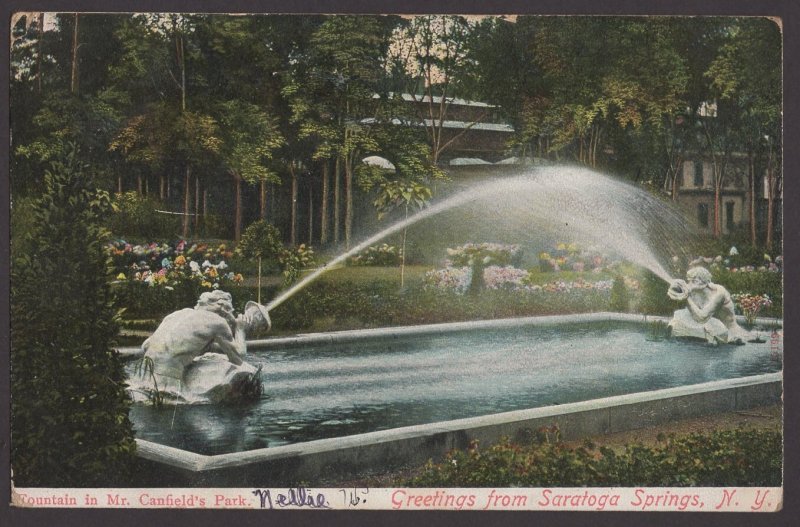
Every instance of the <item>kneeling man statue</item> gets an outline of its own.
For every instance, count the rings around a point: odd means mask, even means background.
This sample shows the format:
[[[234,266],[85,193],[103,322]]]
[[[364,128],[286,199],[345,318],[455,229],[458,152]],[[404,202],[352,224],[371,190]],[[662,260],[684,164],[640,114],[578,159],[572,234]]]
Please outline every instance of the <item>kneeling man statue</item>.
[[[686,300],[687,308],[675,311],[669,326],[674,337],[691,337],[703,339],[712,344],[727,343],[742,344],[751,335],[738,325],[735,317],[734,306],[730,293],[722,286],[712,282],[711,272],[702,267],[694,267],[688,270],[686,281],[679,279],[673,281],[668,290],[668,296],[674,300]]]
[[[256,373],[256,368],[244,361],[246,354],[246,334],[257,330],[272,327],[266,307],[254,302],[248,302],[243,313],[235,317],[231,294],[216,289],[215,291],[202,293],[195,307],[182,309],[166,316],[156,330],[142,345],[145,361],[152,360],[152,378],[158,390],[174,399],[189,402],[220,401],[230,396],[235,389],[238,381]]]

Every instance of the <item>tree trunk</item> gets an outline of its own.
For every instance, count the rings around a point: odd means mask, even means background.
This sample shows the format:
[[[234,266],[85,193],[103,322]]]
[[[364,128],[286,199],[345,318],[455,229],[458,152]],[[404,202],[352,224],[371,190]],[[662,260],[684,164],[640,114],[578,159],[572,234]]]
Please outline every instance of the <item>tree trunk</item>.
[[[345,248],[349,250],[352,237],[353,211],[353,187],[352,189],[353,169],[352,162],[348,159],[345,164],[345,244]]]
[[[44,12],[40,12],[38,18],[38,30],[37,53],[37,72],[36,76],[37,84],[37,90],[40,95],[42,92],[42,43],[44,36]]]
[[[235,200],[234,209],[235,207],[234,216],[235,214],[234,223],[234,239],[238,242],[241,238],[242,222],[241,189],[241,178],[238,173],[233,173],[235,189]]]
[[[260,184],[259,197],[260,209],[260,213],[259,215],[261,220],[266,220],[266,181],[261,179]]]
[[[767,171],[767,198],[768,202],[767,215],[767,223],[766,244],[767,250],[772,250],[774,234],[774,201],[776,189],[775,186],[775,178],[773,164],[773,153],[771,147],[768,152]]]
[[[720,210],[721,206],[721,191],[719,183],[715,182],[714,189],[714,203],[713,234],[714,238],[719,238],[721,234]]]
[[[340,193],[341,195],[340,186],[340,159],[338,156],[335,161],[334,180],[334,244],[338,245],[340,238],[340,213],[341,207],[340,200],[341,202]]]
[[[269,187],[268,192],[269,200],[268,215],[274,223],[276,220],[276,216],[275,212],[276,208],[276,203],[277,185],[272,183]]]
[[[400,289],[402,290],[404,287],[404,280],[405,260],[406,252],[407,230],[407,225],[403,230],[401,261],[400,278]],[[405,219],[407,222],[408,216],[408,204],[406,201],[405,206]]]
[[[78,93],[78,38],[79,14],[75,12],[74,17],[73,39],[72,44],[72,57],[71,80],[71,93],[74,95]]]
[[[748,144],[748,188],[749,190],[748,205],[751,244],[755,247],[757,246],[756,213],[755,208],[756,203],[755,188],[755,167],[752,143]]]
[[[163,202],[166,196],[166,180],[163,174],[162,173],[159,177],[159,197],[162,202]]]
[[[259,255],[258,260],[258,266],[257,289],[257,303],[261,304],[261,285],[262,263],[262,256]]]
[[[204,187],[202,197],[202,226],[204,234],[207,236],[208,234],[206,233],[207,225],[206,219],[207,215],[207,199],[208,191]]]
[[[197,175],[195,175],[195,190],[194,221],[194,233],[196,238],[199,231],[199,221],[200,217],[199,213],[200,207],[200,190],[199,179]]]
[[[672,201],[675,202],[678,200],[679,190],[681,183],[680,179],[682,174],[683,159],[679,158],[677,161],[671,177],[672,181],[671,196]]]
[[[191,168],[188,164],[185,169],[184,186],[184,205],[183,209],[184,215],[183,222],[182,235],[184,239],[188,238],[189,228],[190,199]]]
[[[178,35],[176,37],[176,52],[181,74],[181,109],[183,113],[186,109],[186,78],[185,71],[184,46],[182,36]]]
[[[314,218],[313,209],[313,184],[309,183],[309,190],[308,213],[308,244],[310,247],[313,243],[313,222]]]
[[[321,214],[320,239],[320,243],[323,245],[327,244],[328,240],[328,204],[329,182],[329,165],[327,160],[323,163],[322,180]]]
[[[117,192],[122,195],[123,187],[122,181],[122,177],[121,173],[118,173],[117,180]]]
[[[141,196],[143,195],[143,185],[142,178],[141,174],[137,174],[137,191],[140,197]]]
[[[291,203],[290,226],[290,245],[293,247],[297,245],[297,212],[298,190],[298,180],[293,160],[289,165],[291,177]]]

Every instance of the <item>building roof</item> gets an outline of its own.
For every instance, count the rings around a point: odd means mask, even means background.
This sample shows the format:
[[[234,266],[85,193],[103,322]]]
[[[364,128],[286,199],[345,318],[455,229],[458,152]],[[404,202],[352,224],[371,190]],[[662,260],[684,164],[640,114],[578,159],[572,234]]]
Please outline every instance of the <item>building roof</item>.
[[[508,133],[513,133],[514,129],[512,125],[501,123],[485,123],[450,120],[442,121],[442,128],[453,129],[465,129],[467,128],[475,130],[492,131]],[[403,124],[410,126],[424,126],[428,127],[438,125],[439,120],[424,119],[423,121],[413,120],[402,120],[394,117],[389,123],[397,125]],[[379,121],[374,118],[367,118],[360,121],[363,124],[375,124]]]
[[[446,103],[452,105],[487,108],[496,108],[499,106],[477,101],[472,101],[460,98],[448,97],[446,99]],[[427,95],[415,95],[407,93],[404,93],[400,95],[405,102],[419,102],[428,103],[432,99]],[[440,104],[442,100],[442,96],[433,96],[433,104]],[[374,94],[372,97],[376,99],[381,97],[380,94]],[[390,98],[395,95],[393,91],[387,94]]]

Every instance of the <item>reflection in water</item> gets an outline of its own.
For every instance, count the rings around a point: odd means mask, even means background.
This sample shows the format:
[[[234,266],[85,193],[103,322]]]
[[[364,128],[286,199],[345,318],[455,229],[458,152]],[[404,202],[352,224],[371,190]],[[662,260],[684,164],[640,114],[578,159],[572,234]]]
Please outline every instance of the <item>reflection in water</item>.
[[[768,344],[710,347],[700,342],[648,341],[641,325],[618,323],[591,323],[568,327],[504,329],[371,342],[254,353],[250,358],[255,365],[264,364],[265,395],[258,401],[245,406],[193,405],[159,408],[138,404],[130,411],[138,437],[204,454],[233,452],[521,409],[544,406],[780,371],[781,359]]]

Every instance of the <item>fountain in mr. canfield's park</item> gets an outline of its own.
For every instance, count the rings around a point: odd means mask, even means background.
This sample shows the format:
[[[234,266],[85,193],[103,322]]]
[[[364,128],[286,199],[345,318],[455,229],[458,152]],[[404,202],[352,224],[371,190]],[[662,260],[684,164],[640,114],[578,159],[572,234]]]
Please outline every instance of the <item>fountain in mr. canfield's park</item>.
[[[664,256],[681,254],[683,242],[691,235],[682,216],[666,204],[641,189],[587,169],[572,167],[543,167],[489,181],[455,194],[375,234],[308,275],[264,306],[250,301],[241,315],[234,316],[230,294],[220,291],[204,293],[194,309],[187,308],[168,315],[154,333],[143,345],[144,357],[141,377],[132,389],[139,397],[153,389],[167,394],[166,401],[181,402],[219,401],[238,397],[248,390],[258,395],[259,369],[247,363],[246,334],[270,326],[269,313],[326,272],[379,241],[410,226],[430,219],[434,221],[449,211],[467,207],[480,211],[481,222],[491,222],[493,232],[503,231],[521,241],[532,233],[551,233],[577,242],[603,246],[631,262],[649,270],[669,284],[669,298],[687,301],[687,308],[676,312],[670,325],[675,336],[697,337],[714,343],[740,341],[748,335],[736,325],[729,294],[722,287],[710,282],[710,276],[691,269],[687,282],[673,279],[661,263]]]

